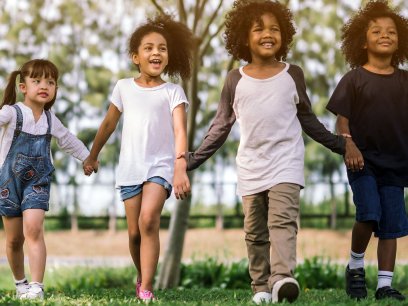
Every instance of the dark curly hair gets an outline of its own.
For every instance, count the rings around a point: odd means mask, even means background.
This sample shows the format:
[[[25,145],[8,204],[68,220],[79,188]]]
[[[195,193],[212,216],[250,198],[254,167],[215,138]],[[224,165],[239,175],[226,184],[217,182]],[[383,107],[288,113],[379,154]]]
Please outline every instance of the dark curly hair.
[[[269,13],[275,16],[279,23],[282,39],[282,45],[276,55],[276,60],[285,60],[292,43],[293,37],[296,32],[291,11],[278,2],[277,1],[263,0],[235,0],[232,9],[227,13],[225,23],[226,29],[224,33],[224,38],[228,53],[232,55],[235,60],[244,60],[250,63],[252,60],[251,54],[248,45],[248,34],[254,22],[260,22],[262,15]]]
[[[163,35],[166,41],[168,49],[169,61],[164,71],[167,74],[171,77],[175,77],[179,76],[184,80],[188,79],[191,74],[192,51],[193,45],[193,34],[187,26],[180,22],[174,21],[170,15],[164,14],[160,14],[152,19],[147,19],[147,22],[138,27],[133,33],[130,38],[128,52],[130,56],[137,53],[143,37],[153,32]],[[139,67],[137,66],[138,70],[140,71]]]
[[[353,68],[366,64],[368,60],[367,50],[363,48],[366,42],[366,37],[370,21],[376,20],[378,18],[388,17],[392,19],[396,25],[398,36],[398,50],[393,54],[391,64],[395,67],[407,60],[408,56],[408,20],[399,14],[398,14],[396,10],[389,7],[386,0],[378,0],[374,1],[370,1],[364,8],[359,10],[342,28],[342,43],[341,48],[347,62]]]

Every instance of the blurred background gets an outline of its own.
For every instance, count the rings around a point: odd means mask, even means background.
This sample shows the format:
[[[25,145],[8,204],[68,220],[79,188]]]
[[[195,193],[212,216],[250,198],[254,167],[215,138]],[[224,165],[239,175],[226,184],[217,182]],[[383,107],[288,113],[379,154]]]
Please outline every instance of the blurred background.
[[[107,109],[112,88],[118,79],[137,74],[127,54],[128,37],[139,24],[161,10],[169,13],[188,25],[195,34],[197,42],[195,51],[194,74],[190,82],[182,84],[191,102],[189,114],[189,146],[192,151],[200,144],[216,111],[224,78],[228,70],[244,63],[233,62],[225,50],[222,36],[224,15],[232,4],[231,0],[192,1],[128,0],[0,0],[0,94],[2,94],[10,72],[29,59],[36,58],[48,58],[58,66],[61,74],[57,101],[53,109],[66,126],[90,148],[97,129]],[[293,12],[297,28],[297,33],[287,61],[304,68],[308,91],[315,112],[328,129],[334,131],[334,116],[325,110],[328,99],[340,78],[348,69],[340,52],[340,30],[346,19],[366,1],[356,0],[283,0]],[[112,136],[100,155],[101,168],[99,173],[90,177],[84,177],[80,163],[58,149],[54,141],[52,148],[52,153],[56,170],[47,225],[66,228],[97,227],[115,229],[124,227],[124,209],[114,185],[114,175],[119,153],[120,139],[120,127]],[[337,228],[348,227],[352,220],[353,208],[341,158],[305,136],[306,153],[305,164],[306,187],[302,192],[302,210],[301,225]],[[235,157],[239,139],[238,126],[234,126],[230,136],[224,146],[207,162],[191,175],[193,190],[188,206],[191,226],[239,227],[242,223],[240,199],[235,195],[236,182]],[[165,205],[162,226],[166,228],[177,201],[172,196]],[[407,14],[407,0],[396,0],[392,3]]]
[[[223,41],[224,15],[232,6],[233,0],[0,0],[0,95],[2,95],[9,73],[31,58],[47,58],[54,62],[60,70],[59,91],[53,110],[63,123],[90,148],[94,137],[108,107],[110,94],[118,79],[137,75],[127,54],[128,37],[138,25],[159,12],[170,13],[178,20],[188,25],[195,35],[196,42],[194,51],[193,76],[188,82],[180,82],[189,99],[188,130],[189,150],[193,151],[199,145],[215,114],[224,80],[228,71],[243,64],[232,60],[225,50]],[[125,264],[130,264],[123,204],[114,185],[121,135],[118,127],[100,154],[100,171],[90,177],[84,176],[80,162],[59,150],[53,141],[52,154],[56,169],[51,194],[50,208],[45,221],[49,263],[53,256],[89,256],[85,264],[106,264],[94,256],[126,256]],[[160,267],[171,267],[159,275],[158,287],[171,287],[179,284],[180,266],[181,259],[192,258],[195,252],[228,252],[230,259],[240,259],[246,256],[242,229],[243,219],[240,199],[236,195],[235,157],[239,139],[239,127],[235,125],[227,141],[219,151],[197,170],[190,174],[192,185],[192,196],[181,202],[172,197],[166,202],[161,221],[163,248]],[[305,162],[306,187],[301,194],[300,234],[298,246],[300,259],[317,255],[341,260],[348,256],[351,226],[354,220],[354,206],[341,158],[304,135],[306,149]],[[294,14],[297,31],[287,62],[301,66],[305,74],[308,92],[314,111],[329,130],[334,131],[335,117],[324,109],[340,77],[349,70],[340,51],[341,26],[366,0],[287,0],[281,2],[286,4]],[[300,268],[299,277],[307,271],[322,271],[315,279],[322,279],[329,269],[317,259],[304,262],[308,268]],[[400,9],[403,16],[408,16],[408,0],[395,0],[391,3]],[[198,267],[196,271],[218,269],[215,258]],[[342,287],[343,269],[334,271],[337,286]],[[245,287],[249,283],[245,265],[237,265],[244,277]],[[406,259],[407,247],[406,242],[399,251],[399,256]],[[376,253],[374,245],[368,252],[368,259],[375,259]],[[5,251],[0,246],[0,262],[5,263]],[[181,277],[185,283],[191,282],[182,268]],[[5,238],[0,221],[0,239]],[[121,263],[116,257],[108,264]],[[407,272],[400,282],[406,284]],[[203,280],[200,271],[196,278]],[[228,279],[238,279],[228,274]],[[129,278],[135,273],[131,270]]]

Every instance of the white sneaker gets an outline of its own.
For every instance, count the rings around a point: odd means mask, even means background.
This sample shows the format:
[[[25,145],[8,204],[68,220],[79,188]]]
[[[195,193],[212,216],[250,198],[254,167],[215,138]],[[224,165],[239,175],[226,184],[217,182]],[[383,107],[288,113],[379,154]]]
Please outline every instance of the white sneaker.
[[[270,303],[272,299],[272,294],[268,292],[258,292],[253,296],[252,300],[255,304],[259,305],[265,303]]]
[[[28,292],[28,291],[30,287],[27,281],[26,282],[20,283],[16,285],[16,298],[21,298],[22,295]]]
[[[286,299],[290,303],[296,300],[299,295],[300,289],[299,290],[299,285],[295,278],[288,277],[283,279],[276,282],[273,287],[272,292],[272,303],[282,302],[282,301]]]
[[[20,296],[20,299],[38,299],[43,300],[44,298],[44,291],[42,286],[35,282],[29,284],[29,287],[28,291]]]

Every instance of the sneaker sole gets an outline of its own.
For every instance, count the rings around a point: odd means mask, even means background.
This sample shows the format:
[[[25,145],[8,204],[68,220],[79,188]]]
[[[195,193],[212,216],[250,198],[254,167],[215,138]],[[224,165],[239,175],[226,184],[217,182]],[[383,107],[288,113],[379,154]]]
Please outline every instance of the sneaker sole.
[[[291,303],[295,301],[298,298],[299,294],[299,289],[297,285],[293,283],[286,283],[282,285],[278,292],[278,302],[281,302],[286,299],[287,301]]]

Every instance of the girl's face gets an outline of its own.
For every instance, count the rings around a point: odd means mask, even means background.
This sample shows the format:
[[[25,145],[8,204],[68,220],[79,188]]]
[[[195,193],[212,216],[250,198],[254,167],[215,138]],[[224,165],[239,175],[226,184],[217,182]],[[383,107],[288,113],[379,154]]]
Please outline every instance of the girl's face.
[[[137,53],[133,54],[132,59],[134,64],[138,65],[140,70],[141,74],[150,77],[159,77],[165,68],[168,64],[168,51],[166,39],[160,34],[156,32],[152,32],[144,36],[138,49]]]
[[[24,82],[19,84],[20,91],[24,94],[24,103],[29,106],[42,107],[42,108],[48,103],[53,100],[56,94],[57,86],[55,79],[51,78],[47,78],[43,77],[32,78],[30,77],[25,77]]]
[[[249,31],[248,40],[248,44],[252,58],[252,62],[259,60],[264,60],[275,59],[276,54],[280,49],[282,44],[282,40],[280,28],[279,23],[277,19],[274,15],[270,13],[266,13],[261,16],[259,21],[255,21]]]
[[[366,42],[364,47],[367,51],[368,55],[381,56],[391,56],[397,50],[398,46],[398,35],[397,28],[392,18],[386,17],[378,18],[369,22],[366,38]]]

